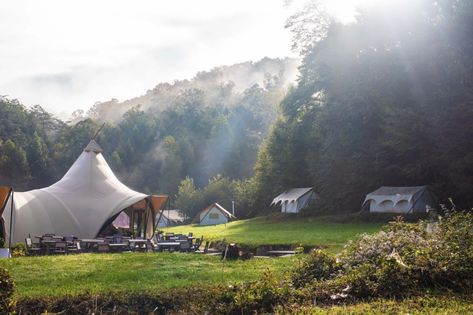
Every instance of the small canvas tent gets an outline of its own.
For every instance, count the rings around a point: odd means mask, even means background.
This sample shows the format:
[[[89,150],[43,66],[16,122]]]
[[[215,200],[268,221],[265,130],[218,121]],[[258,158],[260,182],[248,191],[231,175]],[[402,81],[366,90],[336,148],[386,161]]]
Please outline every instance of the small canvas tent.
[[[147,222],[143,224],[145,237],[151,237],[154,232],[155,218],[160,206],[165,202],[168,196],[156,196],[157,198],[132,190],[119,181],[103,157],[101,147],[92,139],[61,180],[48,187],[24,192],[16,192],[8,199],[6,208],[9,209],[13,199],[13,212],[4,211],[3,218],[7,227],[12,222],[12,236],[7,228],[7,238],[11,238],[13,243],[24,241],[28,235],[39,236],[48,233],[55,233],[61,235],[74,235],[80,238],[92,238],[97,237],[101,230],[112,223],[119,213],[140,201],[146,204],[146,212],[141,217]]]
[[[225,223],[232,220],[236,220],[237,218],[220,205],[215,202],[197,214],[192,223],[198,223],[201,225],[213,225]]]
[[[370,212],[406,213],[425,213],[429,208],[434,209],[436,204],[434,195],[430,191],[427,186],[403,187],[391,187],[383,186],[368,194],[363,202],[363,206],[369,206]]]
[[[285,191],[273,199],[271,206],[276,206],[281,205],[281,212],[286,213],[297,213],[301,210],[308,206],[309,202],[316,197],[312,187],[307,188],[295,188],[289,189]]]
[[[163,227],[174,226],[181,224],[186,220],[186,216],[179,210],[163,210],[161,214],[157,217],[158,222],[157,226],[159,227]]]

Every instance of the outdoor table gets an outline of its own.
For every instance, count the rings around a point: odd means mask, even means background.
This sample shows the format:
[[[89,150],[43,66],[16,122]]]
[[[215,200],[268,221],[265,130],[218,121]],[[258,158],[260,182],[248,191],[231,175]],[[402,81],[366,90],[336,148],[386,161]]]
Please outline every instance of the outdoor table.
[[[105,241],[102,239],[80,239],[79,242],[81,243],[81,247],[85,250],[90,250],[90,247],[94,245],[95,244],[102,243]]]
[[[133,249],[135,249],[135,246],[138,245],[147,244],[148,242],[148,240],[146,239],[129,239],[128,241]]]
[[[166,249],[171,250],[171,249],[176,250],[178,250],[180,246],[181,243],[179,242],[158,242],[157,245],[157,249],[158,251],[162,251]]]
[[[149,241],[146,239],[129,239],[128,242],[133,243],[146,243]]]
[[[45,254],[49,255],[51,251],[51,248],[54,248],[56,243],[57,243],[57,240],[44,240],[43,242],[42,240],[40,244],[44,247],[45,253]]]
[[[129,244],[125,243],[110,243],[109,246],[111,250],[115,250],[119,251],[120,250],[129,249]]]

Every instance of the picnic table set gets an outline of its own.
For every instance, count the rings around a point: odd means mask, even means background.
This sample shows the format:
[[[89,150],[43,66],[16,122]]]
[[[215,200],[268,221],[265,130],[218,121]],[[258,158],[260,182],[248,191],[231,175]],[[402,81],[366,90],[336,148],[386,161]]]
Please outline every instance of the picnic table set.
[[[25,241],[27,253],[33,255],[42,255],[63,254],[87,252],[97,252],[101,253],[112,252],[132,252],[136,251],[149,252],[177,251],[180,252],[198,252],[204,237],[196,238],[190,232],[188,235],[169,233],[164,234],[160,233],[150,239],[129,237],[120,235],[107,236],[102,238],[85,239],[80,239],[72,235],[68,236],[64,236],[52,234],[45,234],[41,236],[27,237]]]

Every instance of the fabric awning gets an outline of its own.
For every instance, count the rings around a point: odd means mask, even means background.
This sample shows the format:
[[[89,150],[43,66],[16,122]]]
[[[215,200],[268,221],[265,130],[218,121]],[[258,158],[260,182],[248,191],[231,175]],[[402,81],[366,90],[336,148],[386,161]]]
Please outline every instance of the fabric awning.
[[[0,217],[1,217],[5,208],[9,197],[12,190],[12,188],[8,186],[0,186]]]

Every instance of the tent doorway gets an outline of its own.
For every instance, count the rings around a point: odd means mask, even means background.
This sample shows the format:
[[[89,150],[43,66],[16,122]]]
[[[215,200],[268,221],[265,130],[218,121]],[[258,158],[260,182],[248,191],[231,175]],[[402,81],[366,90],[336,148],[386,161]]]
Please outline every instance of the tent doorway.
[[[153,237],[159,221],[156,218],[158,214],[162,213],[161,208],[166,202],[168,200],[168,196],[164,195],[151,195],[124,209],[118,213],[104,224],[99,233],[100,236],[108,236],[119,232],[122,234],[139,238],[145,238],[149,239]]]
[[[6,208],[8,200],[13,192],[12,188],[7,186],[0,186],[0,238],[2,238],[5,242],[6,238],[7,232],[5,225],[5,221],[3,218],[3,212],[8,210]]]

